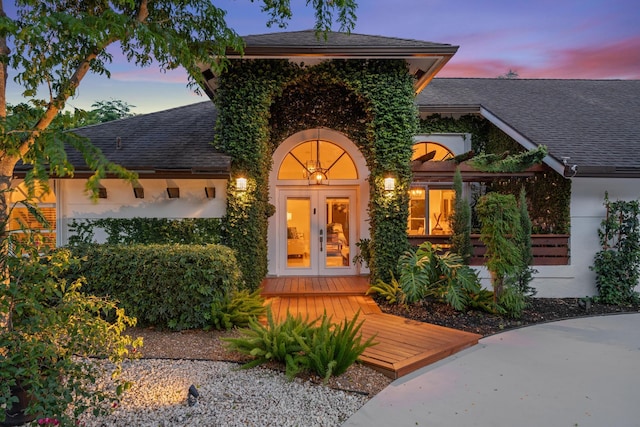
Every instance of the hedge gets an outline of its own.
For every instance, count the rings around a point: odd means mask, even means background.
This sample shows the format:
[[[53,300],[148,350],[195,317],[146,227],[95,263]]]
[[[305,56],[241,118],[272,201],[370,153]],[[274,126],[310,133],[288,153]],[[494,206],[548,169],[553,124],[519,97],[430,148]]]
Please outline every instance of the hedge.
[[[137,318],[139,325],[146,326],[150,325],[177,330],[207,327],[210,321],[212,303],[222,301],[225,296],[242,285],[241,278],[234,251],[225,246],[215,244],[203,246],[195,245],[107,245],[89,244],[73,248],[77,255],[86,258],[76,274],[87,278],[86,291],[99,296],[109,296],[118,300],[128,314]]]

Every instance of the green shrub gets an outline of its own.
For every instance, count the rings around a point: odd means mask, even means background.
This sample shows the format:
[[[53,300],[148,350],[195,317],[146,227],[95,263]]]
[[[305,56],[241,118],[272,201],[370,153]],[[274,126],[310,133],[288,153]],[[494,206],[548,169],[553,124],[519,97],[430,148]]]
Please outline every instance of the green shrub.
[[[257,290],[251,293],[247,290],[241,290],[234,292],[223,299],[214,301],[211,308],[211,321],[214,327],[219,330],[224,329],[228,330],[234,327],[248,327],[250,319],[255,318],[256,319],[265,314],[266,308],[264,305],[264,299],[261,295],[261,291]]]
[[[635,289],[640,278],[640,201],[622,201],[610,202],[606,193],[605,196],[606,217],[602,221],[598,233],[602,249],[595,255],[594,264],[591,268],[596,274],[596,285],[599,293],[598,301],[609,304],[621,304],[638,303],[640,299],[638,293]]]
[[[391,304],[404,303],[406,299],[406,296],[403,291],[398,281],[392,273],[390,283],[386,283],[379,278],[376,283],[370,286],[366,293],[368,295],[372,293],[377,294]]]
[[[497,308],[498,313],[517,319],[521,317],[523,311],[526,307],[527,304],[526,297],[518,288],[512,285],[509,285],[504,287],[503,291],[498,299]]]
[[[125,329],[136,324],[135,319],[127,315],[113,300],[87,295],[83,292],[85,285],[83,279],[69,280],[65,277],[68,271],[80,262],[66,249],[49,250],[41,245],[33,245],[33,233],[26,239],[14,239],[16,235],[1,239],[0,244],[12,248],[12,255],[0,257],[0,268],[9,274],[0,291],[0,318],[3,322],[0,332],[0,425],[15,425],[16,419],[9,416],[10,409],[18,400],[17,391],[27,390],[31,398],[24,414],[45,414],[63,425],[76,425],[75,421],[81,414],[91,411],[96,415],[107,415],[112,405],[116,405],[131,384],[119,376],[123,360],[137,355],[136,349],[142,345],[142,338],[134,339],[124,334]],[[102,375],[111,375],[113,386],[95,388],[95,378]],[[105,313],[111,313],[112,320],[105,320]],[[109,359],[110,364],[101,364],[100,359]]]
[[[270,309],[267,309],[267,324],[263,325],[255,319],[250,319],[248,328],[241,331],[242,336],[238,338],[228,338],[224,340],[229,343],[228,348],[251,356],[255,359],[245,364],[242,368],[251,368],[267,362],[273,361],[285,364],[287,377],[291,379],[303,370],[302,346],[301,341],[309,340],[313,323],[302,319],[300,313],[295,317],[288,313],[284,322],[276,324]]]
[[[369,263],[371,259],[370,244],[370,239],[364,238],[355,243],[358,249],[358,253],[353,257],[352,263],[362,265],[363,263],[365,268],[369,268]]]
[[[533,277],[538,271],[530,266],[533,261],[533,255],[531,242],[532,224],[528,211],[526,193],[524,187],[521,190],[518,202],[518,207],[520,214],[520,226],[518,233],[515,237],[515,241],[521,253],[520,263],[517,267],[515,274],[506,278],[508,286],[515,286],[517,290],[525,296],[534,296],[538,291],[530,285]]]
[[[457,253],[462,258],[464,263],[468,265],[473,253],[471,241],[471,208],[463,194],[462,188],[463,184],[459,166],[454,173],[454,188],[455,194],[453,214],[451,220],[452,235],[451,238],[451,251]]]
[[[367,347],[374,345],[372,336],[363,343],[361,334],[359,334],[363,321],[357,324],[359,312],[350,320],[346,319],[338,325],[331,324],[331,319],[325,313],[321,319],[320,325],[311,329],[310,341],[306,341],[301,337],[297,337],[304,351],[303,365],[310,371],[324,378],[325,383],[332,376],[338,376],[344,373],[357,359]]]
[[[304,370],[311,371],[327,380],[332,375],[336,376],[344,373],[366,348],[373,345],[373,336],[363,343],[359,332],[363,322],[357,323],[357,315],[350,321],[346,320],[338,326],[332,324],[326,313],[320,318],[311,321],[302,319],[300,313],[295,317],[288,313],[284,322],[278,324],[274,322],[271,310],[267,308],[267,325],[262,325],[254,318],[249,319],[249,328],[242,331],[243,337],[225,339],[229,344],[230,349],[255,357],[242,368],[250,368],[271,361],[283,363],[287,377],[291,379]]]
[[[426,260],[419,256],[411,250],[404,253],[399,259],[398,266],[400,277],[399,281],[400,287],[405,297],[405,303],[412,304],[421,300],[426,296],[426,290],[431,280],[439,280],[438,278],[434,279],[429,275],[430,271],[425,266]]]
[[[434,245],[429,242],[424,242],[415,252],[411,251],[406,252],[399,260],[400,280],[400,286],[405,295],[407,303],[413,303],[430,296],[447,303],[457,310],[465,310],[470,303],[471,295],[478,295],[481,290],[480,282],[475,271],[466,265],[460,256],[452,252],[440,253],[441,249],[438,245]]]
[[[106,244],[215,244],[221,242],[221,220],[217,218],[186,218],[178,219],[156,218],[146,218],[136,217],[129,218],[74,219],[69,226],[70,235],[69,240],[70,246],[93,243],[96,229],[103,230],[106,234]]]
[[[490,273],[494,294],[494,301],[497,302],[505,287],[507,278],[516,274],[521,269],[523,253],[516,239],[522,233],[520,215],[515,196],[496,193],[488,193],[480,198],[476,206],[476,210],[482,225],[480,238],[486,247],[486,265]]]
[[[225,298],[242,283],[233,250],[221,245],[196,246],[192,245],[82,245],[73,249],[85,259],[76,273],[78,277],[85,276],[88,282],[87,291],[97,295],[108,295],[120,301],[121,305],[143,325],[152,325],[177,330],[210,326],[212,304]]]

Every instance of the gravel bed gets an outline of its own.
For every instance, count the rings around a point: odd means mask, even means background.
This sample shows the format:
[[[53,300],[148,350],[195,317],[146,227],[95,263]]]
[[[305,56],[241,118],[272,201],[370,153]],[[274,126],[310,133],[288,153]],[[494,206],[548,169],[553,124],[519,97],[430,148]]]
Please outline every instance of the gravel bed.
[[[88,416],[82,419],[82,425],[89,426],[242,426],[336,426],[341,424],[361,407],[370,397],[365,395],[338,390],[299,379],[289,380],[280,372],[260,367],[240,371],[237,364],[227,362],[207,361],[143,359],[124,363],[122,378],[135,383],[112,414],[105,417],[95,418]],[[195,386],[199,395],[192,407],[188,402],[188,390],[191,385]]]

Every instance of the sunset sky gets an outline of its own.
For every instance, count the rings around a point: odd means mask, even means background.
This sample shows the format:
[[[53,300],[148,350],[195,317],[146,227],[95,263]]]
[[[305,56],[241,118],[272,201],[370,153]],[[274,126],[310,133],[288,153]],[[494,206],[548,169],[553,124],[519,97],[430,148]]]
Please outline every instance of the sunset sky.
[[[458,52],[437,77],[496,77],[514,69],[521,78],[640,79],[640,6],[636,0],[418,0],[358,0],[357,25],[352,32],[460,45]],[[69,104],[81,108],[89,108],[97,100],[119,99],[135,106],[133,113],[140,114],[206,100],[187,90],[185,73],[181,71],[162,74],[155,68],[137,69],[115,54],[111,79],[91,75],[81,84],[79,93]],[[295,5],[293,17],[286,29],[266,28],[267,15],[260,13],[260,2],[252,3],[248,0],[217,0],[216,5],[228,11],[227,22],[240,35],[309,29],[313,27],[313,11],[300,0],[291,0]],[[12,88],[8,97],[10,103],[21,102],[18,89]]]

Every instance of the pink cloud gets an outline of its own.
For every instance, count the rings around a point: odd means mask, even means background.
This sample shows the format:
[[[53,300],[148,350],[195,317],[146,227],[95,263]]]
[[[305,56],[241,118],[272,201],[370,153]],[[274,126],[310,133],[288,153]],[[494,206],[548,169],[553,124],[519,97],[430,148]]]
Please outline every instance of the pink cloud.
[[[545,61],[537,64],[522,62],[517,63],[503,59],[494,59],[490,58],[479,60],[453,58],[437,76],[444,77],[496,77],[504,74],[511,69],[517,72],[521,78],[558,78],[591,79],[640,79],[640,35],[604,45],[595,45],[578,48],[570,48],[548,51]]]
[[[530,70],[538,74],[542,74],[546,77],[559,78],[607,78],[640,79],[640,35],[605,45],[568,49],[556,52],[552,56],[553,63],[545,67]]]

